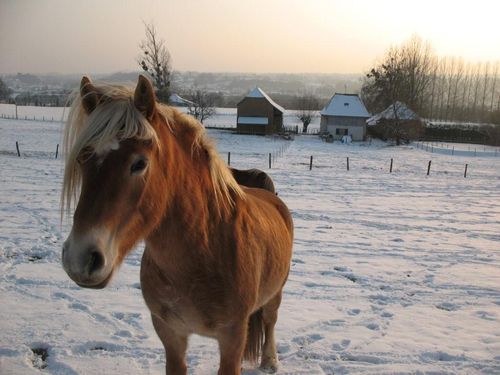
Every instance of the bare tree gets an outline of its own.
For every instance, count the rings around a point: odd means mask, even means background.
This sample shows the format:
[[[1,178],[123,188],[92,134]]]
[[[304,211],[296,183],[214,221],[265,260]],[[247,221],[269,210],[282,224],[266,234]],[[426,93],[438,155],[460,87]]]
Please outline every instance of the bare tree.
[[[491,63],[487,62],[484,67],[483,76],[483,91],[481,109],[481,121],[485,121],[486,110],[485,104],[486,106],[486,98],[488,93],[489,77],[490,64]]]
[[[185,95],[189,101],[188,108],[188,113],[193,116],[202,123],[207,119],[215,115],[216,111],[215,105],[216,99],[216,95],[207,92],[199,89],[194,89]]]
[[[471,68],[471,64],[467,62],[466,68],[465,66],[464,81],[462,87],[462,97],[460,107],[460,120],[463,120],[467,118],[467,111],[468,103],[467,92],[470,91]]]
[[[157,99],[163,102],[168,102],[171,92],[170,93],[171,77],[171,57],[164,40],[159,37],[154,24],[145,24],[145,39],[140,43],[141,54],[137,61],[142,69],[152,78],[156,91]]]
[[[493,107],[496,91],[496,84],[498,77],[499,66],[499,62],[497,61],[494,66],[493,78],[492,85],[491,93],[490,112],[493,112]]]
[[[426,114],[431,120],[435,114],[435,109],[434,107],[436,99],[436,85],[438,78],[438,71],[439,65],[436,60],[435,62],[434,60],[431,82],[430,103],[428,108]]]
[[[479,89],[481,81],[481,66],[482,66],[481,62],[477,64],[477,68],[475,76],[474,91],[474,98],[472,107],[473,113],[473,118],[476,122],[477,120],[477,104],[479,99],[478,94],[479,96]]]
[[[296,115],[297,119],[301,121],[303,125],[302,132],[307,133],[308,126],[309,126],[313,119],[316,115],[316,111],[318,110],[319,102],[315,96],[311,94],[304,94],[296,99],[295,105],[298,110]]]
[[[3,81],[3,80],[0,79],[0,100],[3,100],[8,99],[12,91]]]
[[[397,101],[407,104],[412,110],[420,112],[427,101],[428,90],[432,85],[436,59],[429,43],[424,43],[418,36],[414,36],[401,46],[389,48],[382,62],[370,70],[366,77],[362,90],[362,96],[370,111],[374,112],[382,110]]]

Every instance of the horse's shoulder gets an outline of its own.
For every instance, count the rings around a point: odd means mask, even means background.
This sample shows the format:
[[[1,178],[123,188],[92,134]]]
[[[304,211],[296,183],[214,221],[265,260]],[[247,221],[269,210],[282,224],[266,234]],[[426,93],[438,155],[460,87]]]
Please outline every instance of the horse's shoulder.
[[[246,199],[249,201],[250,205],[254,204],[255,206],[260,208],[265,211],[270,207],[268,206],[274,207],[282,217],[289,228],[293,227],[292,221],[291,214],[287,206],[278,196],[271,192],[267,190],[259,188],[252,188],[243,186],[242,188],[246,195]]]

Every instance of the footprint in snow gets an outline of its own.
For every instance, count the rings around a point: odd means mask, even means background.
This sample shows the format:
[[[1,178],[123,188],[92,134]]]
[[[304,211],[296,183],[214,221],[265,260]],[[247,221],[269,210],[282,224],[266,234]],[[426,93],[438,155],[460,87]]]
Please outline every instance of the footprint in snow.
[[[130,331],[126,330],[119,330],[121,331],[117,331],[114,335],[122,338],[130,338],[132,337],[132,333]]]
[[[389,312],[385,311],[380,315],[385,318],[390,318],[394,316],[395,315]]]
[[[365,326],[365,327],[371,330],[379,330],[380,328],[378,324],[374,323],[370,323]]]
[[[436,308],[447,311],[455,311],[461,308],[459,307],[461,306],[452,303],[444,302],[437,305],[436,304]]]
[[[310,334],[303,336],[295,337],[295,338],[291,340],[302,347],[313,343],[323,339],[325,337],[320,334]]]
[[[346,272],[350,270],[346,267],[342,266],[336,266],[335,265],[334,270],[340,272]]]
[[[355,316],[359,314],[360,313],[360,309],[352,309],[348,311],[348,314],[351,316]]]
[[[142,327],[139,321],[140,321],[142,317],[140,313],[128,313],[118,312],[114,312],[110,315],[114,318],[124,323],[137,329],[142,329]]]
[[[496,314],[490,312],[484,311],[476,311],[475,314],[478,317],[485,320],[494,321],[496,320]]]
[[[344,339],[339,343],[335,343],[332,345],[332,349],[337,351],[341,351],[346,350],[349,346],[351,342],[352,341],[348,339]]]
[[[52,294],[52,296],[53,298],[62,299],[69,301],[74,301],[74,298],[69,295],[62,292],[56,292]]]

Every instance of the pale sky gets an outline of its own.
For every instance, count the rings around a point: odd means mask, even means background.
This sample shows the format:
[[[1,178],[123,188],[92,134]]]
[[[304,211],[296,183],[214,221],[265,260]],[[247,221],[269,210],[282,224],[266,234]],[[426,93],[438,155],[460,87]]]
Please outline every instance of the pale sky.
[[[399,44],[415,33],[432,44],[436,53],[441,56],[460,56],[471,62],[500,60],[500,0],[451,1],[441,0],[238,0],[0,0],[0,73],[104,73],[139,70],[136,59],[139,54],[138,46],[144,35],[143,21],[154,23],[160,36],[165,40],[172,56],[174,69],[182,71],[229,72],[338,73],[360,73],[366,71],[392,45]]]

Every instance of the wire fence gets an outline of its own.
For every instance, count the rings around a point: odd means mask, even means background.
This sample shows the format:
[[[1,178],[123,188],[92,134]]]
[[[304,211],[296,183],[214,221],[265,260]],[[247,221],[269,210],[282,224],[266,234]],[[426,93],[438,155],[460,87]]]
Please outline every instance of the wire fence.
[[[15,115],[1,114],[0,113],[0,118],[4,119],[17,120],[42,121],[40,122],[58,122],[60,123],[65,121],[63,119],[52,116],[48,116],[43,115],[38,117],[34,115],[20,115],[16,117]]]
[[[458,144],[458,145],[446,143],[438,142],[416,142],[412,144],[414,144],[417,148],[427,152],[447,155],[466,156],[475,156],[496,157],[500,157],[500,148],[491,146],[472,144],[464,145],[466,144]]]

